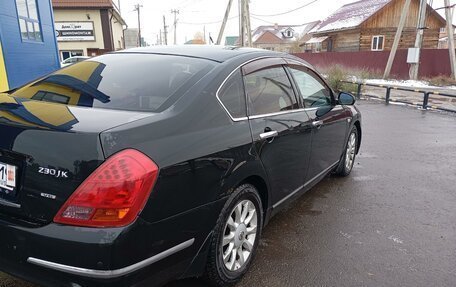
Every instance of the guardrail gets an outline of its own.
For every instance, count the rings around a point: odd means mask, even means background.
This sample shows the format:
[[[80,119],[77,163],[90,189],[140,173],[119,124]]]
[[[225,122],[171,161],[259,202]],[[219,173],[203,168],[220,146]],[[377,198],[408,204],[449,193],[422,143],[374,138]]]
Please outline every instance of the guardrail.
[[[430,95],[434,95],[456,99],[456,95],[444,93],[436,91],[398,86],[378,84],[374,84],[360,81],[342,81],[340,82],[357,85],[356,98],[360,99],[362,95],[362,86],[368,86],[380,88],[385,88],[386,92],[385,99],[386,104],[389,104],[391,102],[396,102],[401,103],[418,106],[425,110],[430,109],[434,109],[443,111],[452,112],[456,113],[456,109],[450,109],[433,105],[429,105],[429,101]],[[418,105],[414,103],[409,102],[395,99],[391,99],[391,90],[396,90],[403,91],[419,93],[423,94],[423,99],[422,104]],[[382,99],[382,98],[370,95],[365,94],[364,96],[378,98]]]

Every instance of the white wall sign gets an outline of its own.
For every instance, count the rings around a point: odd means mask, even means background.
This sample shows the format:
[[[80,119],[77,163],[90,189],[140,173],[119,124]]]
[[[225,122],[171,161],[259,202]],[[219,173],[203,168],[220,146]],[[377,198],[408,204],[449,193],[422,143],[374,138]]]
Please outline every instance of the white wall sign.
[[[74,41],[72,42],[83,41],[95,41],[94,26],[93,22],[56,22],[55,25],[56,33],[56,37],[58,41],[63,42]]]

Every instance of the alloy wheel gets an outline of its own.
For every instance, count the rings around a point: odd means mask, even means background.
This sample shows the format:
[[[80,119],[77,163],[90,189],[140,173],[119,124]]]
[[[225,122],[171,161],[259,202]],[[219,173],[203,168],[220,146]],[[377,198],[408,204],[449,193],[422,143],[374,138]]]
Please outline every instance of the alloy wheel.
[[[232,211],[225,225],[222,247],[223,263],[227,270],[233,272],[237,271],[246,265],[252,255],[253,250],[257,236],[257,230],[258,224],[257,211],[254,203],[249,200],[243,200],[236,205]]]
[[[355,158],[356,148],[356,135],[355,133],[351,133],[348,141],[346,153],[345,164],[346,170],[351,170]]]

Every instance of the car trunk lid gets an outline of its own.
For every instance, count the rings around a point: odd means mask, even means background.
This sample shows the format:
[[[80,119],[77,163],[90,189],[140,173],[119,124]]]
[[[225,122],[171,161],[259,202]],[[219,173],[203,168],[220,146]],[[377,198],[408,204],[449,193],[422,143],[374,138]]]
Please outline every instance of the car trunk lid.
[[[28,224],[43,225],[51,222],[56,213],[69,197],[86,178],[105,160],[100,142],[99,134],[105,130],[146,117],[152,114],[146,113],[75,107],[59,104],[13,98],[5,95],[0,95],[0,217]]]

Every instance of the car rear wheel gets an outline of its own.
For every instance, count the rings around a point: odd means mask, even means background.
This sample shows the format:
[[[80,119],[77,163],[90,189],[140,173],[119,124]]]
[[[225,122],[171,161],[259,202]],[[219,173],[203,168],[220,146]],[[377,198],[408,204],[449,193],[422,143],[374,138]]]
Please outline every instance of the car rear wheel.
[[[358,139],[358,131],[356,127],[353,127],[348,138],[348,140],[346,146],[345,151],[340,161],[338,166],[335,171],[335,174],[341,176],[348,176],[351,172],[355,161],[357,149]]]
[[[263,221],[263,212],[260,198],[257,189],[248,183],[240,186],[235,190],[222,211],[216,225],[206,268],[206,278],[209,283],[214,286],[225,286],[234,284],[240,280],[247,271],[252,261],[255,254],[261,233]]]

